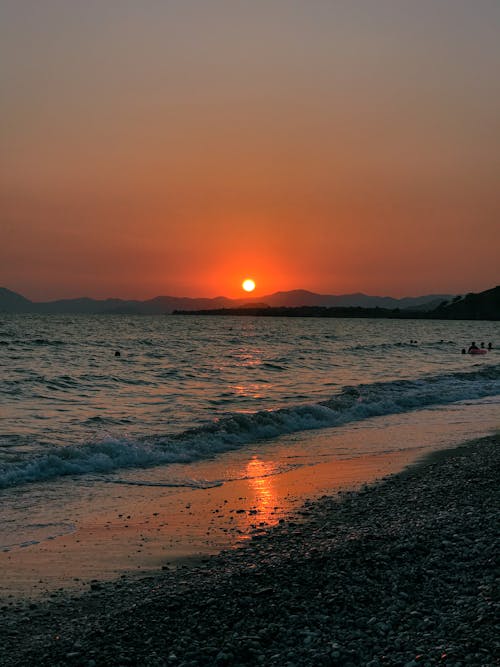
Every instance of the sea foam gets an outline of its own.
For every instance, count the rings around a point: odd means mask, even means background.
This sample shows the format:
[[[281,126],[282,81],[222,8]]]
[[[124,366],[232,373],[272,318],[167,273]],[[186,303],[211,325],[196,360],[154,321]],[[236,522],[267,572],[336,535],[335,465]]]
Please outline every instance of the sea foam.
[[[371,417],[401,413],[421,408],[483,398],[500,394],[500,365],[482,367],[472,372],[459,372],[429,376],[416,380],[401,380],[344,387],[339,393],[324,401],[247,414],[234,413],[197,428],[189,429],[179,434],[139,438],[108,438],[93,442],[54,448],[42,455],[38,454],[24,460],[4,464],[0,469],[0,488],[33,482],[39,482],[69,475],[102,474],[125,468],[140,468],[173,463],[185,463],[210,458],[219,453],[293,432],[337,426]]]

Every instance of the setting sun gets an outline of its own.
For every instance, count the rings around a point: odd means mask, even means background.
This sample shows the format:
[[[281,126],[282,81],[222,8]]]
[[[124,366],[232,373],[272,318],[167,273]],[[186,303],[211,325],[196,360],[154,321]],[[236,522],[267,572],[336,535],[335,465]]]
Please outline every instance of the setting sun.
[[[242,284],[243,289],[248,292],[252,292],[255,288],[255,282],[251,279],[245,279]]]

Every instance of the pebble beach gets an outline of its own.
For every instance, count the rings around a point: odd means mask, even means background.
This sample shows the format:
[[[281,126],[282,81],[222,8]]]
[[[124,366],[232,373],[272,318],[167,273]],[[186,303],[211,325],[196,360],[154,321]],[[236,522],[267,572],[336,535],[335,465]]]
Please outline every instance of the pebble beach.
[[[30,665],[52,666],[69,665],[90,667],[117,665],[192,667],[246,665],[306,666],[451,665],[500,665],[500,638],[498,582],[500,437],[494,435],[451,450],[435,453],[419,464],[354,493],[347,492],[306,503],[295,516],[251,540],[246,546],[139,578],[126,575],[114,582],[93,581],[85,593],[54,592],[46,601],[12,599],[1,606],[0,664],[6,667]]]

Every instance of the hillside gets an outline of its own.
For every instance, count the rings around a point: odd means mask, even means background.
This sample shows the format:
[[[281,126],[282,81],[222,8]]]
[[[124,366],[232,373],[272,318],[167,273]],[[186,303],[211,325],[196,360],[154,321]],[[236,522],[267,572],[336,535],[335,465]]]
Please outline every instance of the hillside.
[[[456,298],[450,303],[442,304],[435,309],[434,313],[441,318],[449,319],[500,320],[500,285],[480,293],[470,293],[462,298]]]
[[[3,287],[0,287],[0,312],[10,312],[12,313],[31,312],[32,302],[21,295],[14,292]]]
[[[371,307],[351,306],[285,306],[229,308],[193,311],[187,310],[177,310],[174,314],[183,315],[250,316],[279,317],[375,318],[398,319],[431,319],[500,320],[500,286],[481,293],[475,294],[471,293],[464,297],[455,297],[451,303],[447,300],[441,301],[438,306],[429,311],[417,307],[413,309]]]

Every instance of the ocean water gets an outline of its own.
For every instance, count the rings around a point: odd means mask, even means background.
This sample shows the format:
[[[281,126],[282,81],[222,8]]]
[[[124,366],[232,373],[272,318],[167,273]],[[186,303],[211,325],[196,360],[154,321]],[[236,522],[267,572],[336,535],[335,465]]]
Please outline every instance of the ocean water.
[[[449,321],[171,316],[156,317],[0,315],[0,489],[12,489],[34,482],[45,485],[66,476],[92,476],[208,459],[223,452],[270,442],[281,436],[307,430],[359,424],[369,418],[473,401],[490,403],[496,410],[500,393],[500,331],[497,323]],[[486,355],[473,357],[460,353],[472,341],[493,341],[494,349]]]

